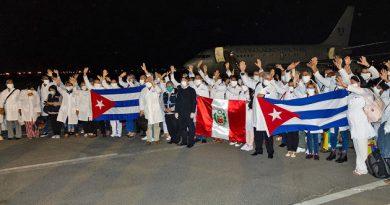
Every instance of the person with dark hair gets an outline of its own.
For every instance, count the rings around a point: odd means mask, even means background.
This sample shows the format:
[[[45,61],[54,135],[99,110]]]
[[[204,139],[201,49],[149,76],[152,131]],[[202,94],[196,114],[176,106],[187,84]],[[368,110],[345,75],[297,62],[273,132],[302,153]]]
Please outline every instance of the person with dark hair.
[[[42,84],[38,87],[38,93],[40,97],[41,107],[41,116],[45,119],[43,120],[48,121],[48,113],[45,113],[43,109],[45,105],[44,104],[47,100],[47,98],[49,94],[49,87],[54,84],[54,83],[50,81],[50,78],[46,75],[44,75],[41,80],[42,80]],[[49,123],[46,123],[44,128],[42,130],[41,137],[45,137],[48,135],[49,129]]]
[[[166,84],[166,91],[163,93],[162,98],[162,104],[165,115],[165,123],[166,121],[168,131],[171,138],[169,142],[168,143],[170,144],[175,143],[179,143],[180,139],[178,136],[178,121],[175,117],[175,109],[177,97],[177,89],[175,89],[173,83],[169,80]]]
[[[35,90],[31,83],[28,83],[28,85],[25,89],[20,92],[19,103],[19,111],[21,115],[21,117],[25,124],[27,137],[29,139],[35,138],[39,137],[39,130],[35,124],[36,119],[40,116],[41,112],[40,103],[40,97],[36,91]]]
[[[18,120],[19,120],[19,98],[20,90],[15,88],[14,89],[14,85],[13,80],[9,79],[6,83],[7,88],[1,92],[0,97],[0,106],[1,114],[5,115],[6,124],[7,124],[8,135],[8,139],[11,140],[15,138],[16,139],[21,139],[22,135],[21,126]],[[14,132],[14,128],[16,132],[15,134]]]
[[[45,112],[48,113],[48,118],[50,122],[53,134],[52,138],[55,139],[59,139],[61,134],[62,123],[58,121],[57,120],[58,114],[61,106],[62,100],[62,98],[55,85],[51,85],[49,88],[49,92],[48,96],[47,101],[44,108]]]
[[[373,127],[369,121],[363,109],[367,101],[374,102],[373,93],[369,89],[361,87],[361,79],[355,75],[350,78],[350,84],[349,85],[343,81],[341,77],[337,78],[337,84],[345,88],[351,92],[348,97],[348,105],[347,116],[350,127],[351,135],[356,153],[356,167],[352,174],[359,176],[368,173],[367,167],[365,163],[368,153],[367,144],[368,144],[368,140],[376,135],[376,133]]]
[[[180,145],[187,145],[188,148],[191,148],[194,144],[195,128],[194,121],[196,106],[196,93],[193,88],[189,86],[189,80],[187,76],[187,78],[183,77],[181,81],[181,84],[178,90],[177,98],[176,102],[175,111],[175,116],[179,121],[179,129],[178,133],[181,138],[181,142]]]

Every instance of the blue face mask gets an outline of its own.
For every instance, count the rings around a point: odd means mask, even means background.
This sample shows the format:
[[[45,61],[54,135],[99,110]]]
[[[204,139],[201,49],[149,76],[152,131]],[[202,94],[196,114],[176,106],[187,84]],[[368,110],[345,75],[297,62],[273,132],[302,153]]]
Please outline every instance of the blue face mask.
[[[173,91],[173,87],[169,86],[168,88],[167,86],[167,91],[172,92]]]

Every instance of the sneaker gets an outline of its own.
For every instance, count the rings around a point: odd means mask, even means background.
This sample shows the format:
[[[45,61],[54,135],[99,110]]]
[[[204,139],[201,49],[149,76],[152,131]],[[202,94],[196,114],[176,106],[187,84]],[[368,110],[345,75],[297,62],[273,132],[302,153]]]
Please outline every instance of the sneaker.
[[[246,144],[244,144],[240,149],[244,151],[248,151],[246,150],[248,147],[248,145]]]
[[[48,135],[48,133],[42,133],[40,136],[41,138],[49,136]]]
[[[234,142],[230,142],[229,145],[233,146],[233,145],[237,144]]]
[[[147,136],[144,137],[140,139],[146,141],[147,140]]]
[[[237,144],[236,142],[235,147],[239,147],[243,144],[238,143]]]
[[[289,157],[291,156],[291,151],[288,151],[286,155],[284,156]]]
[[[248,147],[246,151],[252,151],[253,149],[253,145],[248,145]]]
[[[167,139],[165,140],[170,141],[171,139],[171,137],[169,136],[165,138]]]
[[[297,157],[296,156],[295,152],[292,152],[290,157],[293,158]]]
[[[298,147],[296,151],[296,153],[302,153],[306,152],[306,149],[299,147]]]

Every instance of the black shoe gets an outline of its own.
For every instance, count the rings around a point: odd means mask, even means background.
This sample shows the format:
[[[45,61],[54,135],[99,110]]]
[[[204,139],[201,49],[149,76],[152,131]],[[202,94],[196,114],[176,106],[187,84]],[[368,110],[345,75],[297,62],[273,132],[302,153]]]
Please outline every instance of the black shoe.
[[[250,155],[254,156],[257,156],[258,154],[259,153],[255,152]]]
[[[285,147],[287,145],[283,143],[282,143],[278,146],[281,147]]]
[[[336,159],[336,155],[337,157],[336,152],[335,150],[332,150],[329,155],[326,159],[326,160],[330,161],[334,159]]]
[[[9,140],[13,140],[13,138],[6,138]]]
[[[174,142],[173,141],[169,141],[168,144],[173,144]]]
[[[194,144],[191,144],[187,145],[187,148],[190,148],[194,146]]]
[[[314,155],[314,160],[319,160],[319,155],[315,154],[317,155]]]
[[[13,138],[16,140],[20,140],[22,138]]]
[[[202,139],[201,141],[202,145],[203,143],[207,143],[207,140],[206,139]]]
[[[186,146],[188,144],[180,143],[179,142],[178,146]]]
[[[271,159],[273,158],[273,154],[268,154],[268,158]]]
[[[336,162],[339,163],[347,162],[347,157],[346,153],[342,153],[338,159],[337,158]]]
[[[312,154],[307,154],[306,157],[306,159],[310,159],[314,157],[313,156]]]

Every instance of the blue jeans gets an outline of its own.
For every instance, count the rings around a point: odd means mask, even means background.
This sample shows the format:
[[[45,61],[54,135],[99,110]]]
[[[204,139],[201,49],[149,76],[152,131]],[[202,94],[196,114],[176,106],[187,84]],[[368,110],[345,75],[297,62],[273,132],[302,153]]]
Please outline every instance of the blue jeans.
[[[342,151],[347,151],[349,147],[349,130],[344,130],[346,131],[340,131],[340,133],[342,141]],[[329,139],[332,149],[336,149],[338,139],[337,141],[337,139],[339,128],[335,128],[335,133],[331,133],[330,135],[330,139]]]
[[[134,125],[134,121],[132,120],[127,120],[125,124],[127,131],[128,132],[135,132]]]
[[[42,134],[47,134],[49,131],[49,123],[48,116],[41,116],[44,118],[45,122],[45,126],[42,130]]]
[[[308,131],[307,136],[307,142],[309,153],[310,154],[314,154],[318,154],[319,146],[318,142],[319,134],[317,133],[309,133]],[[314,149],[314,153],[313,152],[313,147]]]

